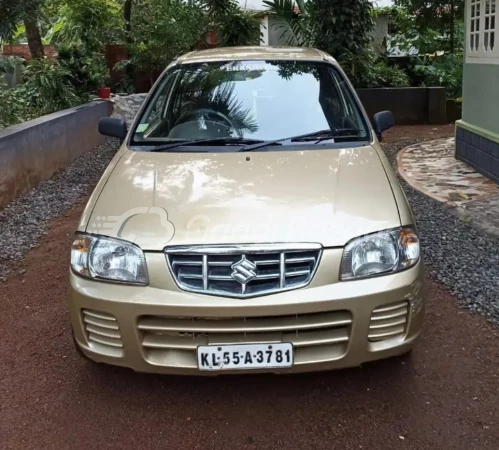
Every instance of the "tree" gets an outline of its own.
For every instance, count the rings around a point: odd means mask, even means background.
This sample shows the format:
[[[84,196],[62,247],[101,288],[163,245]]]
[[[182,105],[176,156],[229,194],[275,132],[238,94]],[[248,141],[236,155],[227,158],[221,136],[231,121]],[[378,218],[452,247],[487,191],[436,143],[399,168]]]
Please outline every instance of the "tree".
[[[133,32],[127,47],[129,59],[119,64],[120,69],[126,68],[130,65],[148,73],[153,81],[155,72],[161,71],[176,57],[193,49],[206,33],[206,17],[199,4],[192,1],[174,0],[135,0],[131,17],[131,22],[130,26]]]
[[[344,59],[346,55],[352,55],[360,52],[367,47],[371,39],[371,34],[374,24],[372,18],[372,3],[368,0],[295,0],[268,0],[264,0],[264,4],[269,8],[270,13],[276,17],[282,37],[288,45],[294,45],[315,47],[325,51],[339,59]]]
[[[309,9],[310,13],[310,20],[313,25],[312,31],[315,47],[324,50],[339,59],[345,54],[349,53],[354,54],[364,49],[370,44],[372,37],[371,33],[374,27],[374,23],[372,17],[372,4],[370,0],[309,0],[311,5]]]
[[[127,39],[130,39],[131,27],[132,7],[132,0],[125,0],[123,12],[125,25],[125,30],[127,35]]]
[[[44,57],[44,49],[42,41],[40,32],[37,21],[35,17],[24,17],[24,22],[28,44],[30,51],[31,57],[35,59],[39,59]]]
[[[447,49],[454,54],[456,47],[456,25],[463,20],[465,4],[464,0],[395,0],[395,5],[405,10],[407,14],[414,18],[414,23],[418,32],[424,34],[432,30],[436,31],[442,36],[444,36],[447,43]]]
[[[374,23],[372,18],[373,14],[372,5],[369,0],[296,0],[273,0],[264,0],[264,4],[268,7],[270,12],[275,18],[281,31],[281,38],[285,40],[287,45],[314,47],[325,51],[340,61],[343,67],[354,82],[359,86],[365,84],[363,75],[369,63],[376,63],[369,49]]]
[[[209,20],[209,26],[218,32],[219,44],[222,46],[233,46],[256,45],[260,43],[261,37],[260,20],[251,13],[241,9],[235,0],[201,0],[201,5],[207,12]]]
[[[7,40],[11,39],[19,24],[23,22],[25,27],[28,44],[32,58],[43,58],[44,54],[44,49],[39,28],[38,19],[39,19],[42,0],[2,0],[0,3],[0,38]]]

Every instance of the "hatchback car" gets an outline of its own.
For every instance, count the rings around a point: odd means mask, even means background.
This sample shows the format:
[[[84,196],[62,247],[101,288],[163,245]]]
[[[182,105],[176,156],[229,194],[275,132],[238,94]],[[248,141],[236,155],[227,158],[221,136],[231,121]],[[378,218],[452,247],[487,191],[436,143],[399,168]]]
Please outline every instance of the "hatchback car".
[[[120,118],[101,118],[100,133],[122,139],[122,145],[99,182],[82,215],[71,249],[69,306],[76,347],[93,361],[129,367],[137,371],[178,374],[213,374],[241,372],[301,372],[349,367],[411,351],[422,327],[426,290],[418,236],[411,210],[379,142],[382,132],[393,125],[393,115],[387,111],[376,114],[371,125],[351,85],[335,60],[322,51],[301,48],[243,47],[192,52],[172,62],[153,86],[130,130]]]

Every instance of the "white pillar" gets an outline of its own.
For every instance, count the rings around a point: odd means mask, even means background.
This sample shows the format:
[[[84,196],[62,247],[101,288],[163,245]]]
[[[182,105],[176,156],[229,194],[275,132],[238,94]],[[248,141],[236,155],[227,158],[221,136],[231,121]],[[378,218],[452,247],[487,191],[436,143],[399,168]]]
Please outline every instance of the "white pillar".
[[[265,15],[263,18],[260,26],[262,34],[262,37],[260,45],[269,45],[269,34],[268,19],[268,15]]]

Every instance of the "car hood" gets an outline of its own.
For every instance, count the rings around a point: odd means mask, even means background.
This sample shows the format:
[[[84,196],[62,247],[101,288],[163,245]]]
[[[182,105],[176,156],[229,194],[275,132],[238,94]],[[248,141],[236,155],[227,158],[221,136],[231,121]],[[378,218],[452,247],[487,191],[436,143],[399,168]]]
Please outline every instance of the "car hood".
[[[162,250],[165,246],[177,245],[272,243],[319,243],[326,247],[344,246],[350,239],[364,234],[399,226],[400,222],[397,206],[387,177],[376,150],[371,145],[357,148],[254,152],[202,153],[152,153],[125,150],[105,184],[91,213],[87,225],[87,231],[134,241],[145,250]]]

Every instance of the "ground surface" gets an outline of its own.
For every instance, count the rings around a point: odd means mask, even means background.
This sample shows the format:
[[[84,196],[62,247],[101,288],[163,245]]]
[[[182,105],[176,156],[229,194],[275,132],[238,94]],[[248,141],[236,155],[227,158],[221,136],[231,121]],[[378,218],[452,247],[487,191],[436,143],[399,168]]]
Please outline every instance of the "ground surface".
[[[412,187],[437,200],[446,204],[451,212],[481,231],[488,235],[499,238],[499,186],[493,181],[483,176],[466,164],[454,158],[455,146],[454,137],[441,139],[429,140],[409,146],[399,152],[397,158],[398,172]]]
[[[256,376],[205,378],[168,377],[137,374],[127,370],[94,365],[78,356],[72,346],[65,300],[67,285],[68,247],[84,201],[82,197],[75,209],[51,222],[40,246],[28,252],[22,265],[15,268],[0,288],[0,449],[89,449],[100,448],[133,449],[381,449],[499,449],[499,329],[479,316],[473,316],[458,308],[458,302],[435,281],[431,282],[425,330],[410,359],[393,359],[350,370],[297,376]],[[388,137],[390,154],[396,151],[394,141],[411,136],[426,137],[430,130],[421,127],[417,130],[397,129]],[[430,207],[411,195],[419,214]]]
[[[446,138],[422,142],[408,147],[399,152],[397,160],[399,173],[410,185],[437,200],[453,206],[470,204],[474,201],[492,196],[499,196],[499,186],[493,181],[485,177],[463,162],[455,159],[455,138]]]

